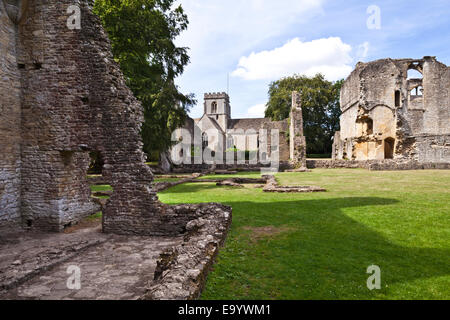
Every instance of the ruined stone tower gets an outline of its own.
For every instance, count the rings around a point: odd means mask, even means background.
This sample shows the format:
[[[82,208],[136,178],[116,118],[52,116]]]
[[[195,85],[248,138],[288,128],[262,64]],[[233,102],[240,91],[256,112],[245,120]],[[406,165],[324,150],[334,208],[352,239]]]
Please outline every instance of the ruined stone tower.
[[[424,163],[450,163],[450,68],[437,61],[435,57],[425,57],[421,59],[384,59],[366,63],[359,63],[343,85],[341,92],[341,131],[336,134],[334,142],[333,157],[337,159],[360,160],[378,160],[391,159],[408,160]]]

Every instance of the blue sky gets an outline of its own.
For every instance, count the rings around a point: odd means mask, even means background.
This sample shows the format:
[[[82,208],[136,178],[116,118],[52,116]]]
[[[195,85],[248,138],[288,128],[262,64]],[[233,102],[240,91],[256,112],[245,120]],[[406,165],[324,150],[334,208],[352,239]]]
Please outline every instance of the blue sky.
[[[297,74],[312,75],[320,70],[330,80],[346,78],[358,61],[369,61],[387,57],[396,58],[420,58],[427,55],[434,56],[443,63],[450,65],[450,0],[388,0],[382,1],[342,0],[179,0],[191,20],[189,27],[177,40],[177,45],[189,47],[191,62],[182,76],[176,80],[183,93],[195,93],[199,104],[192,109],[190,115],[195,118],[202,116],[204,92],[219,92],[227,90],[227,74],[230,74],[230,94],[233,118],[263,117],[269,83],[282,77]],[[367,10],[374,5],[380,9],[381,24],[379,29],[368,28],[367,22],[371,15]]]

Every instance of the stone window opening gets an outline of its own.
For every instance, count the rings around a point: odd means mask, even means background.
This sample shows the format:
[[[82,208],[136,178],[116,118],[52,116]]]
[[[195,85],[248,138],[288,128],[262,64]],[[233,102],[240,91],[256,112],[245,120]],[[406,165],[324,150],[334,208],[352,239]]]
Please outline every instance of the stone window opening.
[[[100,152],[96,151],[92,151],[89,153],[90,159],[90,163],[88,171],[89,176],[90,175],[103,175],[103,171],[104,161],[103,157]]]
[[[216,114],[217,112],[217,102],[213,101],[215,102],[212,102],[211,108],[211,112],[212,114]]]
[[[23,63],[18,63],[17,65],[18,69],[25,69],[26,65]]]
[[[410,67],[412,68],[408,69],[407,79],[423,79],[423,75],[421,71],[419,70],[419,66],[414,66],[416,67]]]
[[[207,148],[209,144],[208,135],[204,132],[202,135],[202,148],[205,149]]]
[[[35,70],[39,70],[42,69],[42,63],[38,62],[34,62],[33,65]]]
[[[423,87],[421,86],[416,86],[418,87],[414,88],[410,91],[410,95],[413,96],[417,97],[419,96],[423,96]]]
[[[360,119],[357,122],[361,129],[361,134],[364,136],[373,134],[373,121],[371,118],[367,117]]]
[[[69,166],[72,162],[74,152],[72,151],[60,151],[61,157],[63,162],[65,166]]]
[[[401,105],[401,92],[398,90],[396,90],[395,93],[395,105],[396,107],[400,107]]]

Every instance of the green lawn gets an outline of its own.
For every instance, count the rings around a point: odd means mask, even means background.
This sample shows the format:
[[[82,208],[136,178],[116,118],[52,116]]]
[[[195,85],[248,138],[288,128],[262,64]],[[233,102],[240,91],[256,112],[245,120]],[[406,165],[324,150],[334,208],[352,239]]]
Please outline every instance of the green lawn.
[[[177,182],[182,179],[176,178],[154,178],[154,183],[165,182]]]
[[[108,185],[91,185],[91,191],[94,192],[98,192],[113,191],[112,187]]]
[[[263,193],[261,189],[218,187],[213,183],[187,184],[174,187],[160,194],[160,199],[168,204],[211,202],[221,202],[233,207],[233,225],[213,272],[209,276],[202,299],[450,299],[450,171],[371,172],[357,169],[325,170],[317,169],[310,173],[281,173],[276,176],[282,184],[315,185],[325,187],[329,192],[305,194],[281,194]],[[366,282],[369,275],[365,272],[370,265],[379,265],[382,272],[382,290],[367,290]],[[258,177],[257,173],[239,175]]]

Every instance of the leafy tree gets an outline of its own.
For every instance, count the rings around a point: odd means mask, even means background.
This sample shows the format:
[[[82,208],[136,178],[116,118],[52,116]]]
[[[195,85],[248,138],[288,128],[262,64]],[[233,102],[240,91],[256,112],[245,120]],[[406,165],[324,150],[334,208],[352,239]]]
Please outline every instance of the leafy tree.
[[[174,40],[183,31],[187,29],[188,19],[181,6],[173,7],[174,0],[95,0],[94,11],[100,18],[104,27],[110,37],[114,57],[119,64],[127,80],[127,84],[134,94],[142,103],[144,110],[145,121],[142,128],[142,134],[144,145],[144,150],[148,155],[165,151],[171,146],[171,135],[174,130],[184,124],[189,108],[196,102],[193,94],[187,95],[182,94],[174,82],[175,78],[183,73],[185,66],[189,63],[188,48],[175,46]]]
[[[332,139],[335,132],[339,130],[339,118],[341,113],[340,106],[340,90],[343,83],[343,79],[334,83],[326,80],[322,74],[318,74],[312,78],[304,76],[295,75],[291,77],[287,77],[271,83],[269,87],[269,100],[265,115],[273,120],[278,121],[288,118],[292,107],[292,91],[301,91],[304,126],[304,132],[307,142],[307,154],[327,154],[332,152]]]

